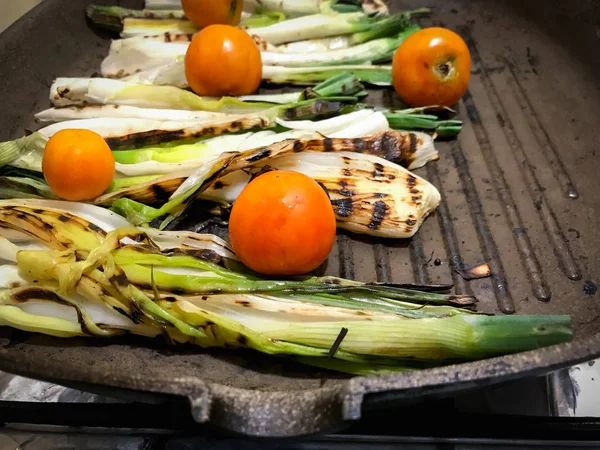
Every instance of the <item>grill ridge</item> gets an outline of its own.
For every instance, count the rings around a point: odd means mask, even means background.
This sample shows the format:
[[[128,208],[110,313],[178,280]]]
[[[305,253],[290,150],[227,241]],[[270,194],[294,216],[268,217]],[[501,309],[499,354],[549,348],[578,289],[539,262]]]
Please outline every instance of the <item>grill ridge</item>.
[[[480,70],[480,78],[492,105],[497,115],[503,118],[504,122],[503,130],[512,152],[517,160],[525,164],[518,164],[519,170],[524,180],[549,239],[552,246],[559,265],[567,277],[572,280],[581,280],[581,273],[574,259],[558,222],[555,214],[548,202],[541,185],[532,167],[529,159],[520,140],[514,131],[514,127],[495,87],[491,80],[469,29],[464,27],[461,31],[470,50],[472,60]],[[471,96],[468,91],[463,98],[465,105],[473,111],[477,111]],[[478,129],[480,137],[486,136],[485,128],[480,124],[472,120],[476,133]],[[526,255],[531,250],[523,247],[524,243],[519,245],[519,251]],[[534,281],[539,274],[535,271],[527,270]],[[483,150],[492,157],[491,147],[483,149],[482,142],[478,137]],[[534,264],[528,260],[525,265],[533,270]],[[534,289],[541,294],[542,284]],[[468,114],[469,118],[474,117]],[[530,254],[534,254],[533,249]]]
[[[506,57],[504,61],[510,72],[511,76],[506,77],[508,85],[515,93],[515,98],[526,119],[531,130],[540,147],[544,149],[544,154],[548,160],[550,168],[555,178],[560,185],[563,192],[569,199],[578,199],[579,195],[578,191],[567,170],[558,150],[549,136],[548,132],[541,122],[537,112],[534,109],[530,99],[516,74],[516,70],[514,66]]]

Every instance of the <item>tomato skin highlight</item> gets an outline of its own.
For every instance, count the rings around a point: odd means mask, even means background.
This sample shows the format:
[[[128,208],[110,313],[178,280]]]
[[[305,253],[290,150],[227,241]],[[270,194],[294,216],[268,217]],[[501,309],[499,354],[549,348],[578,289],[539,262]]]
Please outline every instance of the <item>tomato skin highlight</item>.
[[[80,201],[91,200],[101,195],[109,186],[114,178],[115,170],[115,161],[111,150],[102,137],[93,131],[81,129],[64,129],[53,135],[46,144],[42,160],[42,170],[46,180],[54,193],[61,198],[72,201]]]
[[[195,25],[200,28],[215,24],[238,25],[240,21],[244,3],[244,0],[182,0],[182,8],[186,17]]]
[[[186,78],[192,90],[200,96],[224,96],[229,95],[238,96],[251,94],[256,91],[262,79],[262,60],[260,52],[250,35],[243,30],[229,25],[211,25],[198,32],[191,41],[185,56],[185,70]]]
[[[395,52],[392,65],[392,72],[393,86],[400,97],[408,104],[413,107],[437,105],[450,107],[457,103],[467,90],[470,77],[471,59],[469,50],[463,39],[457,34],[447,29],[436,27],[421,29],[408,37]]]
[[[328,196],[321,186],[311,178],[303,174],[290,171],[273,171],[258,176],[246,186],[234,204],[230,215],[229,226],[229,233],[232,246],[241,261],[251,269],[262,274],[279,276],[304,274],[316,269],[325,261],[334,244],[336,232],[336,221],[332,206]]]

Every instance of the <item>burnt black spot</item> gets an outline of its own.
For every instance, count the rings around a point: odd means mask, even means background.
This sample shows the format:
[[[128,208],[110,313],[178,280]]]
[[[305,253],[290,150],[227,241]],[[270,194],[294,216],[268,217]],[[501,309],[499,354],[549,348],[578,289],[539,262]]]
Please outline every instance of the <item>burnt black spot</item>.
[[[348,217],[352,214],[353,210],[353,202],[352,198],[342,198],[344,199],[332,200],[331,202],[334,207],[336,214],[342,217]]]
[[[122,149],[142,147],[142,146],[156,144],[163,142],[174,141],[187,137],[185,131],[180,129],[180,130],[167,131],[163,130],[153,130],[135,133],[127,135],[111,138],[105,138],[105,140],[111,149],[115,150]],[[203,132],[207,130],[204,128]]]
[[[251,305],[252,304],[248,301],[244,300],[235,300],[235,303],[244,307],[250,307]]]
[[[337,192],[341,195],[345,196],[350,197],[355,195],[355,192],[348,188],[349,184],[349,183],[341,179],[338,183],[339,187],[340,185],[340,190]]]
[[[203,135],[214,135],[215,133],[215,128],[213,127],[208,127],[203,129]]]
[[[378,193],[374,193],[372,197],[375,198],[384,198],[388,196],[388,194],[380,192],[376,192]]]
[[[298,140],[295,140],[293,144],[293,151],[296,152],[300,152],[302,151],[304,147],[302,141]]]
[[[208,296],[202,296],[201,299],[205,301],[208,300]]]
[[[93,231],[102,235],[106,235],[106,232],[102,229],[96,225],[92,223],[89,223],[88,228]]]
[[[410,141],[410,145],[409,150],[410,148],[410,153],[413,154],[417,151],[417,137],[414,133],[410,133],[409,136]]]
[[[393,180],[395,179],[395,175],[391,174],[388,174],[388,178],[389,180]]]
[[[71,220],[70,218],[62,214],[58,216],[58,220],[64,223],[69,222]]]
[[[17,213],[16,217],[21,220],[27,220],[27,215],[23,213]]]
[[[180,296],[185,294],[187,292],[184,289],[180,288],[174,288],[169,290],[175,295]]]
[[[44,210],[40,209],[36,209],[32,211],[36,214],[40,214],[44,213]]]
[[[271,151],[267,148],[263,148],[258,150],[257,150],[254,155],[246,159],[247,162],[255,162],[265,158],[267,158],[271,155]]]
[[[384,170],[384,166],[380,163],[374,163],[374,167],[377,172],[383,172]]]
[[[342,156],[342,160],[343,160],[345,164],[351,164],[352,161],[350,157],[344,156]]]
[[[385,202],[381,201],[375,201],[371,221],[368,226],[371,229],[378,229],[383,221],[388,212],[388,207]]]
[[[421,192],[417,189],[412,188],[409,192],[412,194],[418,194]]]
[[[226,186],[225,185],[223,182],[218,180],[214,184],[214,188],[217,189],[221,189]]]
[[[589,296],[596,294],[596,293],[598,289],[596,284],[590,280],[588,280],[584,282],[583,290],[586,295],[591,295]]]
[[[407,219],[405,223],[410,226],[412,226],[416,225],[417,221],[416,220],[408,219]]]
[[[381,137],[381,148],[384,158],[389,161],[399,163],[402,159],[402,155],[395,138],[388,133],[384,133]]]
[[[13,299],[18,302],[26,302],[33,299],[40,300],[47,300],[63,304],[67,303],[63,299],[53,292],[49,291],[39,288],[30,288],[21,291],[12,295]]]
[[[111,295],[109,291],[103,287],[101,289],[101,295],[105,296],[109,296]]]
[[[111,284],[123,287],[125,287],[129,286],[129,282],[125,274],[121,273],[117,275],[113,275],[110,279]]]
[[[163,297],[163,300],[169,302],[175,302],[178,300],[174,297],[170,296],[165,296],[167,297]]]
[[[411,199],[413,202],[417,202],[422,199],[422,196],[412,196]]]
[[[362,139],[358,138],[356,138],[352,140],[352,144],[355,152],[360,153],[361,153],[366,149],[367,145],[366,141]]]
[[[334,150],[333,145],[333,140],[330,138],[325,138],[323,141],[325,151],[327,152],[331,152]]]
[[[53,230],[54,228],[54,226],[52,224],[44,222],[43,226],[45,228],[43,229],[49,230]]]
[[[158,184],[152,184],[151,187],[154,197],[159,201],[166,201],[170,198],[170,193],[166,191],[163,187]]]
[[[164,42],[168,43],[172,41],[172,40],[170,32],[166,32],[164,35]]]
[[[241,121],[233,121],[231,124],[231,128],[235,129],[239,129],[242,128],[242,124],[243,125]]]
[[[441,259],[440,258],[436,258],[434,261],[434,265],[436,266],[440,266],[442,263]]]

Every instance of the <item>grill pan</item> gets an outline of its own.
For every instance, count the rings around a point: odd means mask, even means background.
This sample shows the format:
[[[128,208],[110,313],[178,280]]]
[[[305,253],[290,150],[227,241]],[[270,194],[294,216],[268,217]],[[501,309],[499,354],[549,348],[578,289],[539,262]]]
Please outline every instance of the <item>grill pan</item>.
[[[473,0],[390,1],[391,11],[430,6],[434,14],[421,25],[442,25],[459,31],[470,47],[473,61],[470,88],[458,107],[465,126],[457,141],[439,142],[440,160],[417,171],[441,191],[444,201],[411,241],[379,241],[341,233],[326,267],[329,274],[367,281],[453,282],[457,293],[475,293],[482,311],[498,313],[547,314],[571,314],[576,336],[570,343],[515,355],[411,373],[373,377],[352,377],[300,366],[292,362],[248,351],[204,350],[189,346],[167,347],[160,342],[132,337],[108,341],[93,339],[58,339],[6,329],[0,329],[0,369],[66,385],[146,401],[164,401],[166,395],[188,398],[194,419],[239,433],[260,436],[293,436],[340,429],[348,421],[359,419],[362,411],[518,377],[541,374],[600,355],[600,294],[590,295],[600,267],[600,189],[596,186],[600,164],[597,118],[600,114],[599,64],[600,6],[594,1],[507,0],[492,2]],[[46,0],[0,36],[0,140],[14,139],[35,128],[33,113],[48,107],[48,90],[55,76],[92,76],[107,52],[111,35],[88,27],[83,14],[88,0]],[[459,273],[461,267],[486,261],[492,267],[492,277],[466,282]],[[391,89],[370,91],[369,103],[385,106],[401,106]],[[106,3],[142,8],[142,1],[112,1]]]

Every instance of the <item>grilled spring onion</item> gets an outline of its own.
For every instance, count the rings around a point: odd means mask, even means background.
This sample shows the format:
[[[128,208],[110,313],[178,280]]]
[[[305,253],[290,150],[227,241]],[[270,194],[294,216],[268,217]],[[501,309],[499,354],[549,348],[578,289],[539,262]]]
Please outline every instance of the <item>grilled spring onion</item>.
[[[303,67],[308,66],[330,65],[343,64],[349,65],[356,64],[362,64],[374,61],[382,61],[390,58],[401,43],[411,34],[420,29],[419,25],[412,25],[407,28],[396,37],[382,38],[373,40],[348,48],[326,52],[319,53],[297,54],[293,53],[289,54],[285,53],[261,52],[263,64],[270,66]]]
[[[334,103],[345,102],[355,103],[357,98],[353,95],[363,95],[362,85],[349,73],[340,73],[317,90],[303,93],[295,101],[285,105],[274,107],[273,102],[245,102],[233,97],[223,97],[219,99],[203,98],[191,92],[171,86],[158,86],[131,83],[115,80],[97,78],[87,79],[87,90],[83,92],[82,83],[83,79],[59,79],[51,86],[50,99],[55,105],[66,106],[68,101],[72,105],[81,105],[84,101],[93,104],[134,106],[143,108],[197,110],[235,114],[259,112],[270,109],[269,115],[283,115],[287,117],[292,117],[299,114],[302,109],[315,103],[320,95],[324,97],[319,106],[325,110],[325,114],[330,114],[326,103],[330,102],[332,108]],[[63,92],[68,91],[71,84],[76,85],[80,92],[77,97],[65,97]],[[317,116],[319,112],[315,109],[311,114]],[[296,113],[292,112],[292,108],[296,108]]]
[[[341,279],[332,280],[313,278],[280,281],[263,279],[229,270],[211,259],[211,253],[193,252],[185,245],[165,250],[147,234],[131,227],[114,228],[107,234],[105,229],[72,211],[77,205],[64,202],[20,201],[0,201],[2,224],[19,233],[31,233],[48,249],[28,250],[17,247],[23,242],[15,241],[0,247],[2,260],[18,262],[16,266],[7,264],[0,268],[4,275],[0,282],[0,324],[61,337],[80,336],[109,337],[126,332],[150,337],[164,334],[171,342],[188,342],[205,347],[247,347],[267,354],[296,356],[300,362],[356,373],[378,373],[432,366],[517,352],[568,341],[572,335],[569,316],[483,316],[454,305],[472,303],[473,299],[385,285],[359,283]],[[343,327],[348,333],[334,352],[329,351]],[[215,287],[216,282],[221,288],[220,294],[194,294]],[[106,216],[104,211],[95,211],[86,205],[87,214]],[[187,290],[172,292],[172,286],[186,286]],[[9,236],[8,228],[1,228],[2,235]],[[32,222],[48,226],[31,227]],[[57,210],[59,203],[69,205]]]
[[[361,44],[376,39],[387,37],[396,36],[405,29],[410,28],[410,18],[416,14],[429,13],[429,9],[422,9],[404,13],[400,13],[377,22],[370,29],[360,32],[348,35],[336,36],[318,39],[302,40],[276,46],[269,45],[265,50],[269,52],[280,53],[321,53],[344,49]]]
[[[344,14],[338,13],[316,14],[290,19],[267,27],[253,28],[246,29],[249,34],[256,35],[274,45],[283,44],[289,42],[310,39],[321,38],[345,34],[350,34],[365,31],[371,28],[379,19],[370,17],[361,12]]]
[[[172,195],[169,201],[159,208],[150,207],[130,198],[120,198],[112,202],[112,210],[122,215],[136,225],[147,223],[168,215],[163,222],[163,227],[176,216],[181,214],[194,198],[209,200],[224,204],[232,204],[249,181],[252,173],[260,171],[267,165],[272,168],[293,170],[305,173],[323,184],[329,191],[340,227],[355,232],[385,237],[400,238],[412,237],[428,214],[436,208],[440,200],[439,192],[428,182],[412,174],[398,165],[376,156],[380,155],[405,165],[420,164],[438,156],[433,147],[421,146],[422,150],[418,156],[411,149],[415,149],[419,139],[415,134],[388,131],[363,139],[333,139],[329,138],[289,140],[232,155],[222,154],[212,167],[201,166],[198,170],[199,174],[190,176]]]

